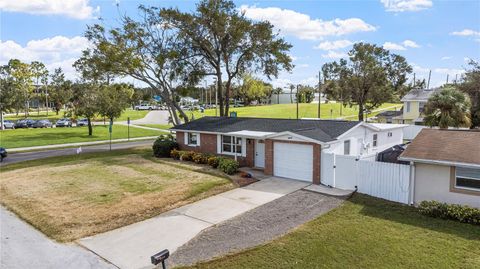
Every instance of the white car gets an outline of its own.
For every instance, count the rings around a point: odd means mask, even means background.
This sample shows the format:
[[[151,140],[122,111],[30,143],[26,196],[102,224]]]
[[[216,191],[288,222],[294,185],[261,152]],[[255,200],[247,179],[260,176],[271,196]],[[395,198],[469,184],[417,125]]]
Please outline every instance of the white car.
[[[156,108],[152,105],[144,104],[140,104],[142,105],[138,105],[133,108],[136,110],[153,110]]]

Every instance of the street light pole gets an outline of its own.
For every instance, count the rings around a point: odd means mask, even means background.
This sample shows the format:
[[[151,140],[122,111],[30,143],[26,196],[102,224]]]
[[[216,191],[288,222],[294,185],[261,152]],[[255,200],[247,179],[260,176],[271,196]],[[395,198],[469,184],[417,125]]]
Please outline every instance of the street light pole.
[[[319,76],[318,87],[318,111],[317,116],[319,120],[321,117],[321,73],[319,70],[318,78]]]
[[[298,121],[299,118],[299,85],[297,85],[296,96],[296,117]]]

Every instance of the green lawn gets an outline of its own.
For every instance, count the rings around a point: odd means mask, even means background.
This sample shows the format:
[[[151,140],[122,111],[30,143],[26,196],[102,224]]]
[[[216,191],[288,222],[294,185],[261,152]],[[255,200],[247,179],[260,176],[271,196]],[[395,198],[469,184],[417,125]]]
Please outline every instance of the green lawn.
[[[265,245],[192,267],[195,268],[359,268],[480,268],[480,226],[476,226],[452,221],[432,218],[422,215],[414,208],[362,195],[357,194],[342,206],[302,226],[285,236]]]
[[[59,241],[70,241],[117,228],[150,218],[177,207],[235,188],[234,184],[222,174],[205,171],[194,164],[175,165],[163,160],[152,157],[152,149],[141,149],[117,150],[112,152],[96,153],[57,157],[9,165],[3,169],[0,179],[0,203],[11,210],[48,236]]]
[[[93,129],[93,136],[88,136],[88,127],[58,128],[32,129],[24,129],[6,130],[0,131],[0,144],[2,147],[11,148],[26,147],[59,144],[81,142],[87,142],[103,140],[108,140],[109,138],[108,126],[96,125]],[[149,130],[140,128],[130,127],[130,138],[136,137],[153,136],[162,134],[164,132],[153,130]],[[114,124],[112,135],[112,139],[128,138],[127,126]]]
[[[252,106],[246,107],[230,108],[230,111],[235,111],[239,117],[255,117],[278,118],[290,118],[292,119],[296,118],[296,104],[280,104],[278,105]],[[335,119],[341,117],[348,117],[349,120],[357,120],[358,108],[356,107],[343,107],[338,103],[329,103],[327,104],[321,104],[321,117],[325,119]],[[307,104],[299,104],[299,118],[317,118],[318,104]],[[197,111],[193,112],[195,119],[203,116],[215,116],[215,109],[207,109],[204,114]],[[392,107],[394,111],[395,107],[400,110],[401,104],[395,104],[387,103],[378,108],[379,109]],[[192,117],[192,112],[186,111],[187,116]],[[371,116],[379,113],[372,113]]]
[[[53,122],[59,119],[64,117],[64,111],[60,111],[57,116],[55,112],[51,111],[48,112],[48,117],[46,111],[41,111],[38,114],[36,111],[32,111],[27,118],[36,120],[41,119],[48,119]],[[115,121],[126,121],[129,116],[131,120],[142,119],[149,111],[146,110],[140,111],[130,109],[126,109],[119,118],[115,119]],[[10,116],[6,116],[5,119],[10,120],[17,120],[24,119],[25,117],[24,113],[19,113],[17,117],[16,115]],[[94,119],[98,121],[103,121],[103,118],[99,118]]]

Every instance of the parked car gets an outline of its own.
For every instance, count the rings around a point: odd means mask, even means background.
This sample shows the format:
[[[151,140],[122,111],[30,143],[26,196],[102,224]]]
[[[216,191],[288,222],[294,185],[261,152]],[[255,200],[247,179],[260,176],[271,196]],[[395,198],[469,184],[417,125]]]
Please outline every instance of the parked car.
[[[62,118],[57,121],[55,125],[57,126],[55,127],[72,127],[72,121],[70,119],[66,118]]]
[[[152,110],[156,108],[152,105],[146,104],[141,104],[134,107],[135,110]]]
[[[77,121],[77,127],[86,126],[88,126],[88,119],[84,118]]]
[[[27,119],[22,119],[24,120],[20,120],[16,122],[15,127],[18,128],[32,128],[36,121],[35,120]]]
[[[7,152],[5,148],[1,147],[0,148],[0,162],[3,162],[3,159],[7,157]]]
[[[15,129],[15,123],[12,121],[8,120],[4,120],[3,125],[4,125],[4,129]],[[0,125],[1,127],[1,122]]]
[[[48,120],[40,120],[36,121],[33,125],[33,128],[46,128],[53,127],[53,124]]]

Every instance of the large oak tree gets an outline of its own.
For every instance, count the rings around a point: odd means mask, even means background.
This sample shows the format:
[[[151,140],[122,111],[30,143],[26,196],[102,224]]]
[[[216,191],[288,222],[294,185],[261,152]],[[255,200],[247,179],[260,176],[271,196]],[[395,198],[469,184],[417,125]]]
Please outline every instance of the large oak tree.
[[[229,112],[229,105],[233,80],[248,72],[260,73],[269,78],[278,76],[279,71],[283,69],[288,71],[292,69],[291,59],[287,53],[292,46],[273,31],[273,25],[266,21],[255,22],[245,17],[244,13],[240,12],[232,1],[220,0],[204,0],[199,3],[193,13],[180,11],[172,8],[161,10],[161,16],[173,27],[177,30],[188,56],[188,61],[195,63],[188,65],[193,68],[189,76],[215,76],[219,101],[220,116],[227,116]]]
[[[407,80],[407,74],[412,72],[412,68],[406,61],[404,57],[390,53],[389,51],[375,45],[366,43],[356,43],[348,54],[348,59],[342,59],[323,65],[322,70],[328,91],[338,99],[351,106],[358,105],[358,119],[362,121],[364,112],[379,107],[381,104],[392,100],[394,95],[402,90]]]

